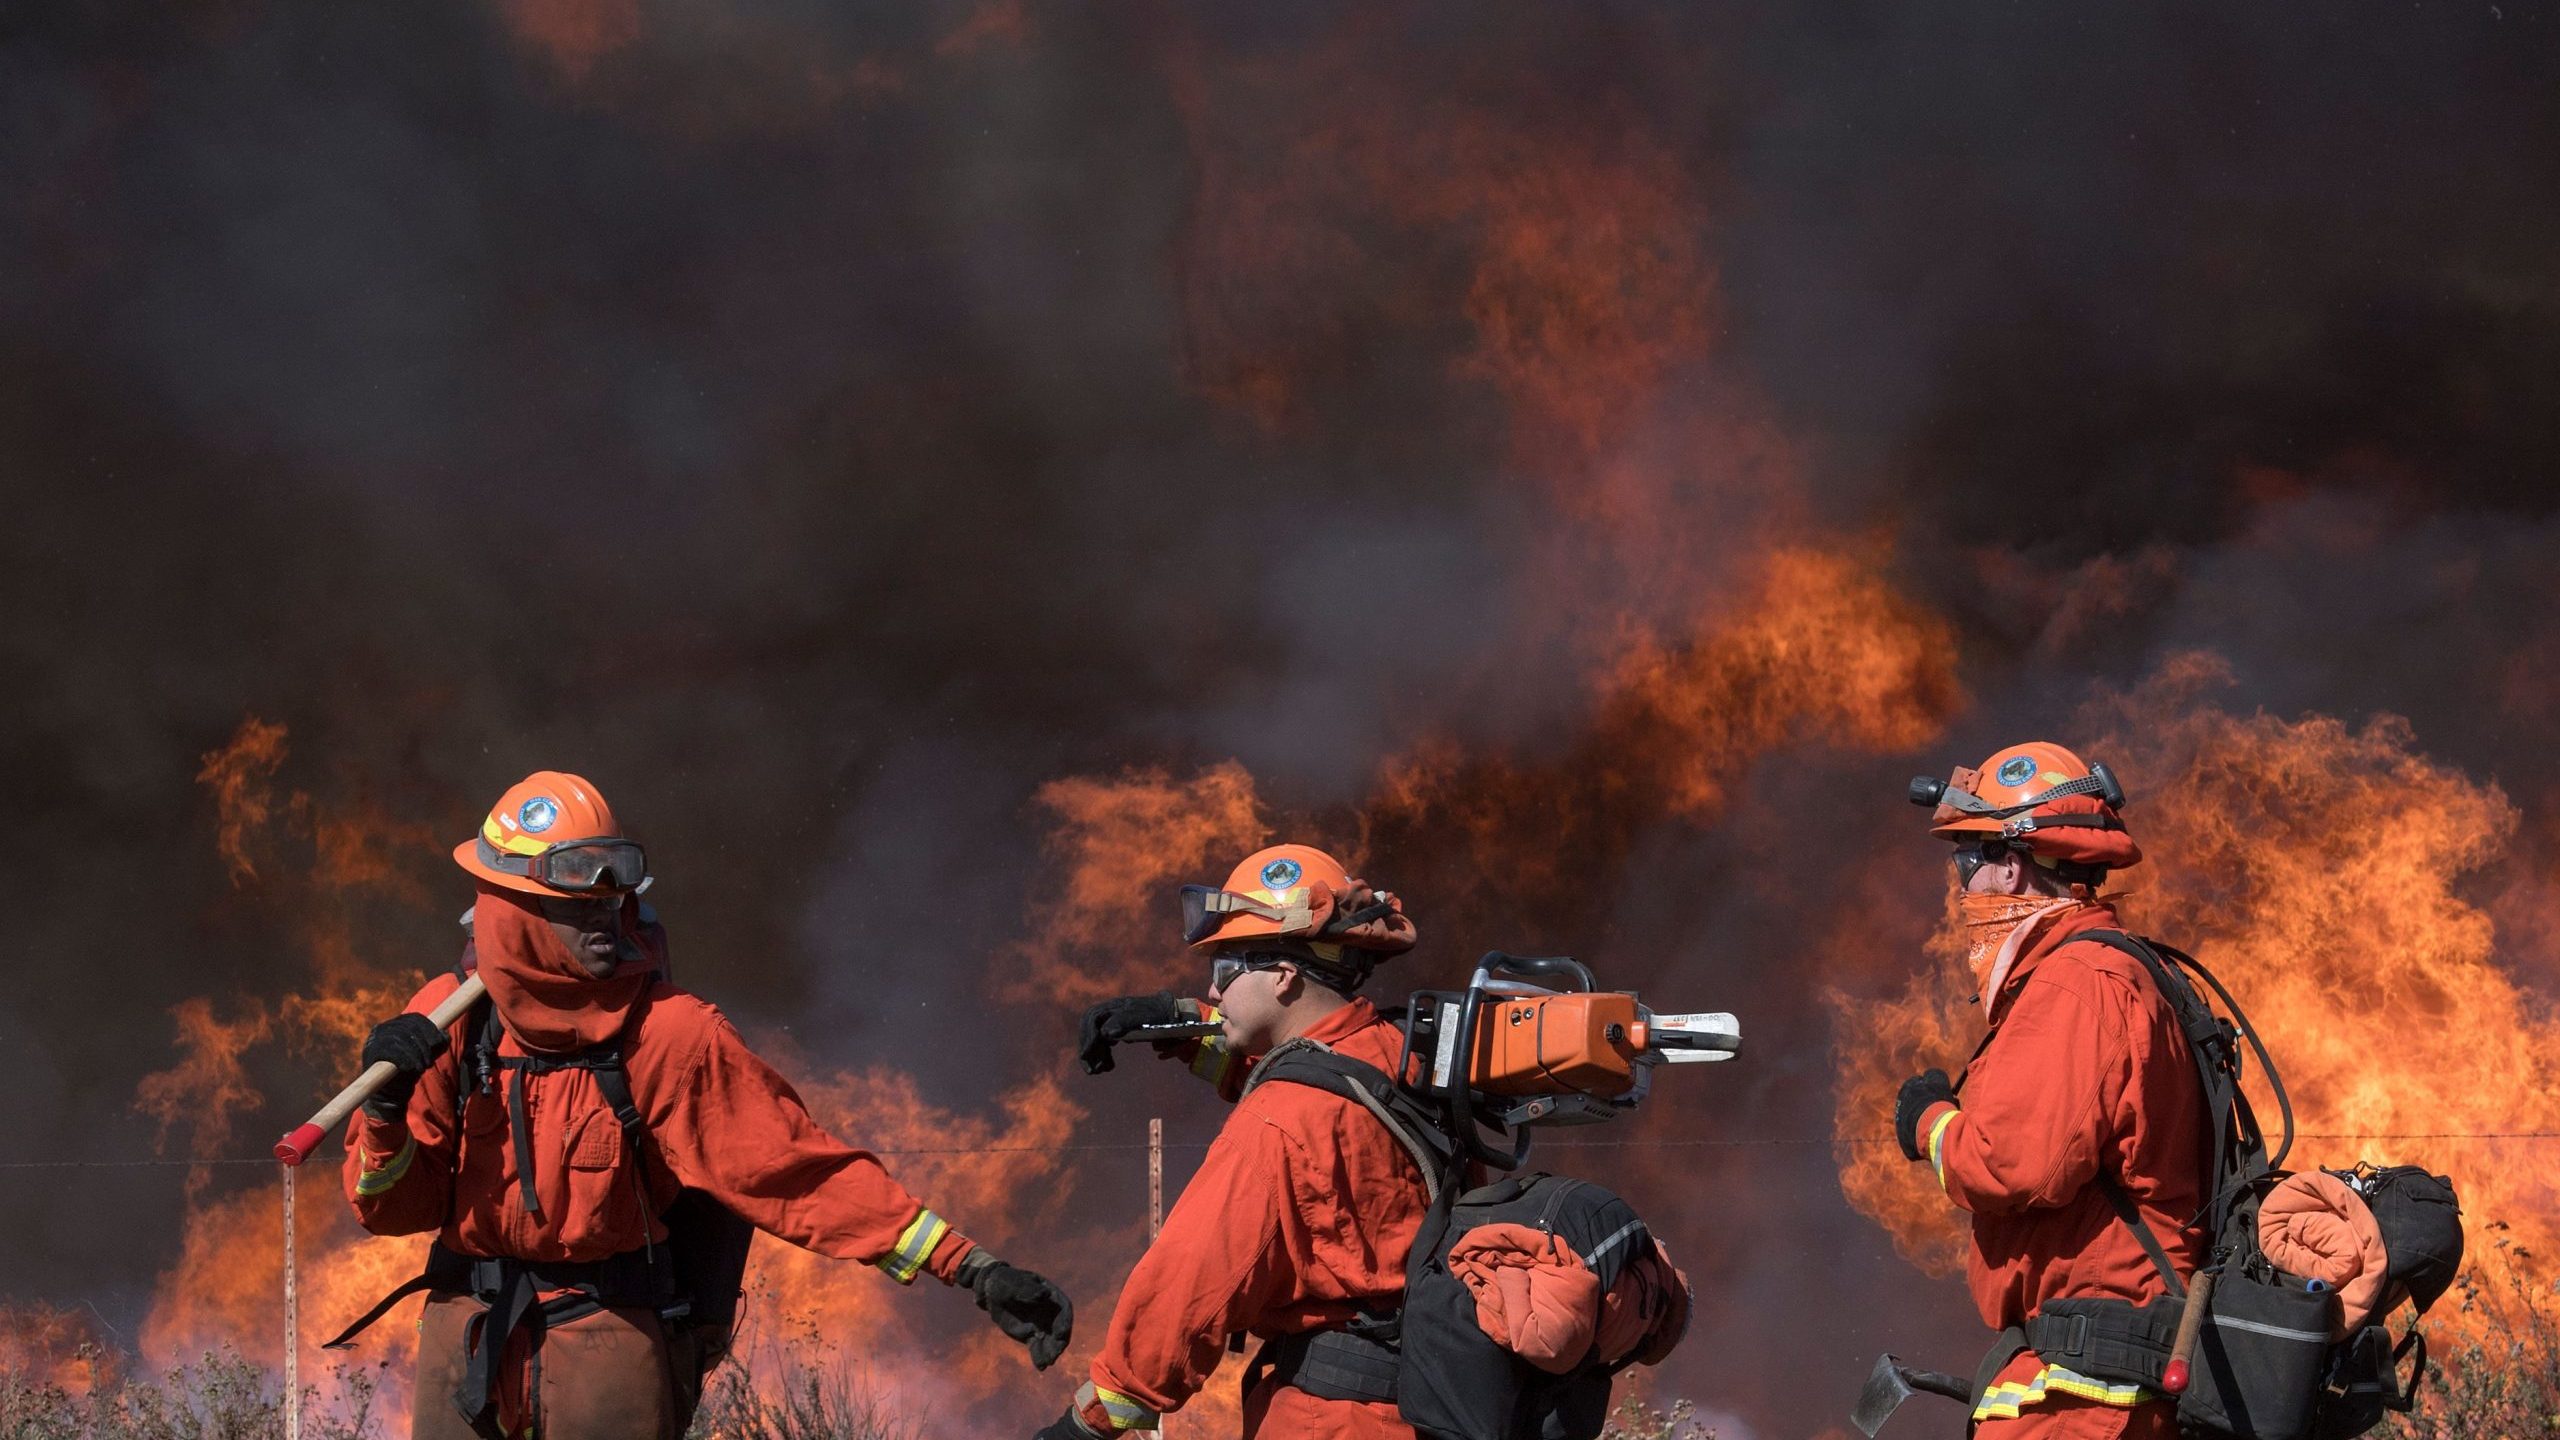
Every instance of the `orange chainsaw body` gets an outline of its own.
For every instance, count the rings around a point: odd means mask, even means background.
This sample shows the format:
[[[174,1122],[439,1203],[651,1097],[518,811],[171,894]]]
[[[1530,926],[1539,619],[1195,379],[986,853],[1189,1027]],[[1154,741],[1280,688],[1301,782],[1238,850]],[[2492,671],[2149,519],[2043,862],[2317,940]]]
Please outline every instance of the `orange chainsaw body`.
[[[1472,1089],[1491,1095],[1525,1097],[1570,1092],[1606,1099],[1626,1094],[1637,1085],[1637,1060],[1648,1040],[1636,995],[1624,992],[1579,992],[1502,998],[1488,1003],[1480,1014],[1468,1083]]]

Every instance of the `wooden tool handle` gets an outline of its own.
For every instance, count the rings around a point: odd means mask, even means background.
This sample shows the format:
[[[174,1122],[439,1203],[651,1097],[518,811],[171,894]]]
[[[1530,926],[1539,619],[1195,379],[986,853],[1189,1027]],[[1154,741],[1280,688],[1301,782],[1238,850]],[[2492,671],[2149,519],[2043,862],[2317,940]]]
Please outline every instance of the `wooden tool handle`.
[[[308,1159],[329,1132],[337,1128],[355,1109],[398,1071],[396,1065],[384,1060],[369,1067],[310,1118],[278,1141],[272,1152],[283,1165],[298,1166]],[[447,1029],[486,994],[485,985],[477,973],[465,978],[456,990],[430,1012],[427,1018],[441,1030]]]
[[[2162,1389],[2172,1395],[2182,1394],[2188,1387],[2191,1379],[2191,1356],[2205,1318],[2215,1278],[2215,1271],[2201,1269],[2190,1279],[2185,1305],[2170,1357],[2163,1374]]]

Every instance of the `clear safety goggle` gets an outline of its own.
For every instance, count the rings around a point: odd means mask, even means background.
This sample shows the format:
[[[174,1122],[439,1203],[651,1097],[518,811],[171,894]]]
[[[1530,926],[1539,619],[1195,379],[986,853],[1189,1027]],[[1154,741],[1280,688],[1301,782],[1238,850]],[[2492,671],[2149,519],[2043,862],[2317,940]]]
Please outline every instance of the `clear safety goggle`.
[[[650,877],[644,851],[637,842],[613,836],[563,842],[533,856],[513,856],[497,849],[483,837],[478,843],[479,859],[502,873],[522,876],[555,890],[571,893],[622,892],[640,889]]]
[[[1247,973],[1258,970],[1272,969],[1284,964],[1305,965],[1305,956],[1281,951],[1235,951],[1219,953],[1212,957],[1210,993],[1223,993],[1226,988]]]
[[[1311,921],[1311,911],[1303,903],[1288,907],[1274,906],[1218,887],[1187,885],[1181,888],[1184,943],[1196,943],[1211,936],[1229,915],[1245,913],[1286,923]]]
[[[1952,859],[1959,889],[1968,887],[1975,874],[1984,864],[1997,862],[2014,853],[2033,859],[2031,850],[1999,837],[1991,837],[1978,841],[1959,844],[1953,847]]]

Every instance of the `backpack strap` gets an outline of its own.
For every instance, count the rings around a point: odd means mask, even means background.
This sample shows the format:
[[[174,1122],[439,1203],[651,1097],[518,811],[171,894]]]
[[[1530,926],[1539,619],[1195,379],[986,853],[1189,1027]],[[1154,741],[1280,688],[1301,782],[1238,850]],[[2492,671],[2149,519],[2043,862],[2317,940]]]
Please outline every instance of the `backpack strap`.
[[[1374,1115],[1414,1160],[1424,1179],[1427,1201],[1436,1205],[1443,1191],[1443,1174],[1458,1148],[1431,1120],[1426,1112],[1390,1075],[1374,1066],[1339,1053],[1320,1042],[1303,1037],[1284,1042],[1263,1057],[1249,1075],[1243,1093],[1248,1095],[1262,1084],[1274,1081],[1307,1085],[1349,1099]]]
[[[2136,959],[2149,974],[2178,1024],[2198,1076],[2206,1126],[2203,1161],[2209,1188],[2204,1209],[2191,1223],[2204,1223],[2218,1238],[2230,1210],[2248,1186],[2271,1170],[2264,1138],[2242,1086],[2241,1028],[2213,1011],[2184,976],[2185,967],[2204,973],[2192,957],[2120,931],[2090,930],[2073,937],[2100,943]]]
[[[2113,1177],[2101,1173],[2095,1182],[2119,1218],[2132,1232],[2164,1280],[2170,1296],[2182,1299],[2186,1296],[2186,1287],[2153,1230],[2141,1217],[2135,1204]]]
[[[642,1169],[644,1164],[642,1141],[646,1133],[645,1121],[636,1104],[618,1045],[615,1045],[609,1063],[599,1063],[592,1068],[593,1077],[621,1130],[631,1161],[632,1185],[644,1218],[644,1252],[654,1259],[654,1242],[647,1237],[647,1217],[650,1211]]]

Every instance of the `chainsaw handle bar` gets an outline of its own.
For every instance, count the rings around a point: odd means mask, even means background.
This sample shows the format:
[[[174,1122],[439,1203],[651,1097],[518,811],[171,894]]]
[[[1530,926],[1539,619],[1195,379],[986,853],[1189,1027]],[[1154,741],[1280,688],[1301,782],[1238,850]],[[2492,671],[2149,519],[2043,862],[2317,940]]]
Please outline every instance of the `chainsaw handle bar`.
[[[1579,961],[1567,956],[1515,956],[1499,951],[1489,951],[1481,958],[1470,988],[1485,988],[1495,972],[1521,976],[1564,976],[1580,982],[1576,988],[1584,992],[1597,991],[1596,978],[1590,968]]]
[[[281,1138],[273,1148],[274,1157],[289,1168],[299,1166],[313,1154],[326,1135],[338,1127],[361,1104],[396,1073],[398,1067],[387,1060],[374,1063],[304,1123]],[[476,973],[465,978],[452,994],[428,1013],[428,1018],[440,1031],[448,1028],[486,994],[483,980]]]

